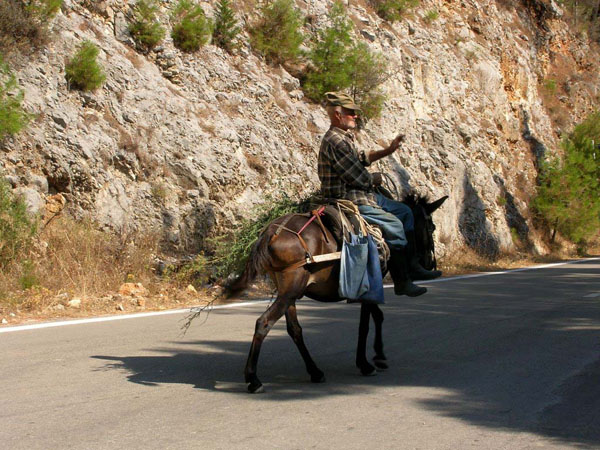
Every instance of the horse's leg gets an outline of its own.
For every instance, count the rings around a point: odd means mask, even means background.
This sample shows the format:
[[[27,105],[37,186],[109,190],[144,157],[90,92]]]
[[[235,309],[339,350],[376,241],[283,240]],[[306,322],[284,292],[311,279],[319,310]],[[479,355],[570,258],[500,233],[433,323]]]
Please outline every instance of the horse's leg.
[[[366,356],[366,346],[369,329],[369,324],[371,312],[370,313],[371,306],[370,302],[362,302],[361,307],[359,327],[357,351],[356,356],[356,364],[363,375],[375,375],[375,367],[368,362]]]
[[[296,345],[304,361],[309,374],[313,383],[319,383],[325,381],[324,373],[318,368],[309,353],[303,339],[302,330],[297,318],[296,304],[291,304],[285,313],[288,333]]]
[[[245,380],[248,385],[248,392],[254,393],[263,391],[262,384],[256,374],[259,354],[262,343],[270,330],[273,326],[296,300],[302,295],[306,287],[308,276],[306,271],[300,269],[295,271],[274,273],[275,282],[278,292],[278,296],[274,302],[256,321],[255,331],[245,369]]]
[[[247,388],[250,393],[257,393],[263,391],[262,384],[256,374],[257,364],[261,346],[265,338],[272,327],[285,312],[288,307],[288,300],[279,294],[275,301],[256,321],[255,331],[252,342],[247,362],[245,368],[245,380],[248,385]]]
[[[373,318],[375,326],[375,338],[374,345],[375,355],[373,361],[377,369],[384,370],[388,368],[386,361],[387,359],[384,354],[383,350],[382,329],[382,324],[384,320],[384,316],[383,313],[377,304],[373,304],[370,309],[371,315]]]

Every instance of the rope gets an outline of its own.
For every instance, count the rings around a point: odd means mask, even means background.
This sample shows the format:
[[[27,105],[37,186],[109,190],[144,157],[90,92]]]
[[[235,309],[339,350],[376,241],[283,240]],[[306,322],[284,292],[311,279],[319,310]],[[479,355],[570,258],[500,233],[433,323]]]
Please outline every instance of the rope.
[[[367,222],[360,213],[358,206],[349,200],[341,199],[337,199],[337,205],[341,212],[353,214],[357,217],[362,234],[370,234],[376,242],[379,251],[384,261],[388,260],[390,255],[389,248],[385,242],[381,229],[375,225],[372,225]],[[341,214],[343,227],[346,222]]]

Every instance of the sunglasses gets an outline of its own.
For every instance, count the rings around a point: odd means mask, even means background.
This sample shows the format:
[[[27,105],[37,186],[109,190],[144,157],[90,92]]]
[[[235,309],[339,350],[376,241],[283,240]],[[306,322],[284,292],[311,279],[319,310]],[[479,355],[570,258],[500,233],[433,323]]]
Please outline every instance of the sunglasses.
[[[342,111],[343,114],[347,116],[354,117],[358,117],[358,115],[356,111],[355,110],[351,110],[349,109],[343,108]]]

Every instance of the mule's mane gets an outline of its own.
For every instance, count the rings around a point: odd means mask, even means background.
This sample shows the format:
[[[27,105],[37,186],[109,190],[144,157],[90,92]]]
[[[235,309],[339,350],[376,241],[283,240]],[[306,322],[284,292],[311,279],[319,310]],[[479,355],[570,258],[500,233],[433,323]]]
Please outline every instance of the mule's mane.
[[[407,205],[412,208],[418,205],[425,206],[429,201],[429,197],[427,194],[423,195],[420,194],[415,191],[411,190],[405,194],[401,201]]]

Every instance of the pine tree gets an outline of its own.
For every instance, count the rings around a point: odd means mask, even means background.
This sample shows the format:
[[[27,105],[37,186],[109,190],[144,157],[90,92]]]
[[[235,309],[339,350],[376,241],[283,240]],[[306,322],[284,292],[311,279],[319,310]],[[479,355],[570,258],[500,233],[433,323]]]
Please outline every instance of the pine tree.
[[[18,132],[25,127],[32,117],[23,110],[22,105],[24,94],[22,90],[18,86],[15,75],[10,71],[9,66],[5,63],[0,53],[0,142],[7,136]]]
[[[175,46],[184,51],[189,52],[194,52],[200,49],[204,45],[208,43],[212,34],[212,21],[206,17],[204,11],[200,5],[190,0],[179,0],[172,14],[172,18],[174,22],[171,34]]]
[[[150,50],[159,44],[165,36],[166,30],[160,23],[157,18],[158,17],[159,5],[157,0],[138,0],[133,7],[134,21],[129,26],[129,31],[139,47],[145,51]]]
[[[580,124],[574,130],[563,142],[564,156],[561,160],[557,158],[546,162],[542,169],[537,195],[534,201],[534,205],[537,210],[553,228],[554,232],[558,231],[569,239],[583,247],[588,240],[598,233],[600,226],[600,149],[598,145],[600,141],[600,111],[593,114]]]
[[[84,41],[77,52],[65,66],[65,72],[67,80],[71,86],[81,90],[87,91],[96,89],[104,83],[106,76],[102,67],[97,61],[99,50],[97,46],[90,41]]]
[[[362,118],[369,119],[378,116],[382,109],[386,97],[378,87],[389,78],[386,61],[382,54],[378,53],[372,52],[364,42],[360,42],[354,46],[351,56],[348,61],[352,81],[350,88],[350,94],[353,98],[355,102],[361,106],[362,114]]]
[[[236,38],[240,31],[239,27],[229,0],[220,0],[215,14],[215,25],[213,33],[213,42],[230,53],[236,46]]]
[[[348,18],[344,6],[339,2],[335,2],[329,13],[331,26],[319,32],[318,39],[311,49],[309,56],[312,66],[305,80],[304,89],[308,97],[319,102],[325,92],[343,90],[351,86],[352,78],[347,62],[351,54],[352,40],[351,34],[352,24]]]
[[[361,119],[366,120],[378,116],[382,108],[385,97],[378,87],[387,79],[386,63],[384,57],[380,54],[372,52],[364,42],[355,43],[352,38],[353,26],[342,3],[335,2],[328,15],[331,26],[319,32],[318,39],[313,45],[309,55],[311,66],[304,80],[303,88],[307,96],[315,101],[321,101],[325,92],[348,90],[353,99],[362,109]]]
[[[259,22],[250,29],[251,43],[256,52],[262,55],[271,63],[282,63],[293,62],[300,56],[302,52],[300,47],[304,39],[301,31],[303,23],[302,13],[295,6],[294,0],[271,0],[261,8],[261,16]]]

